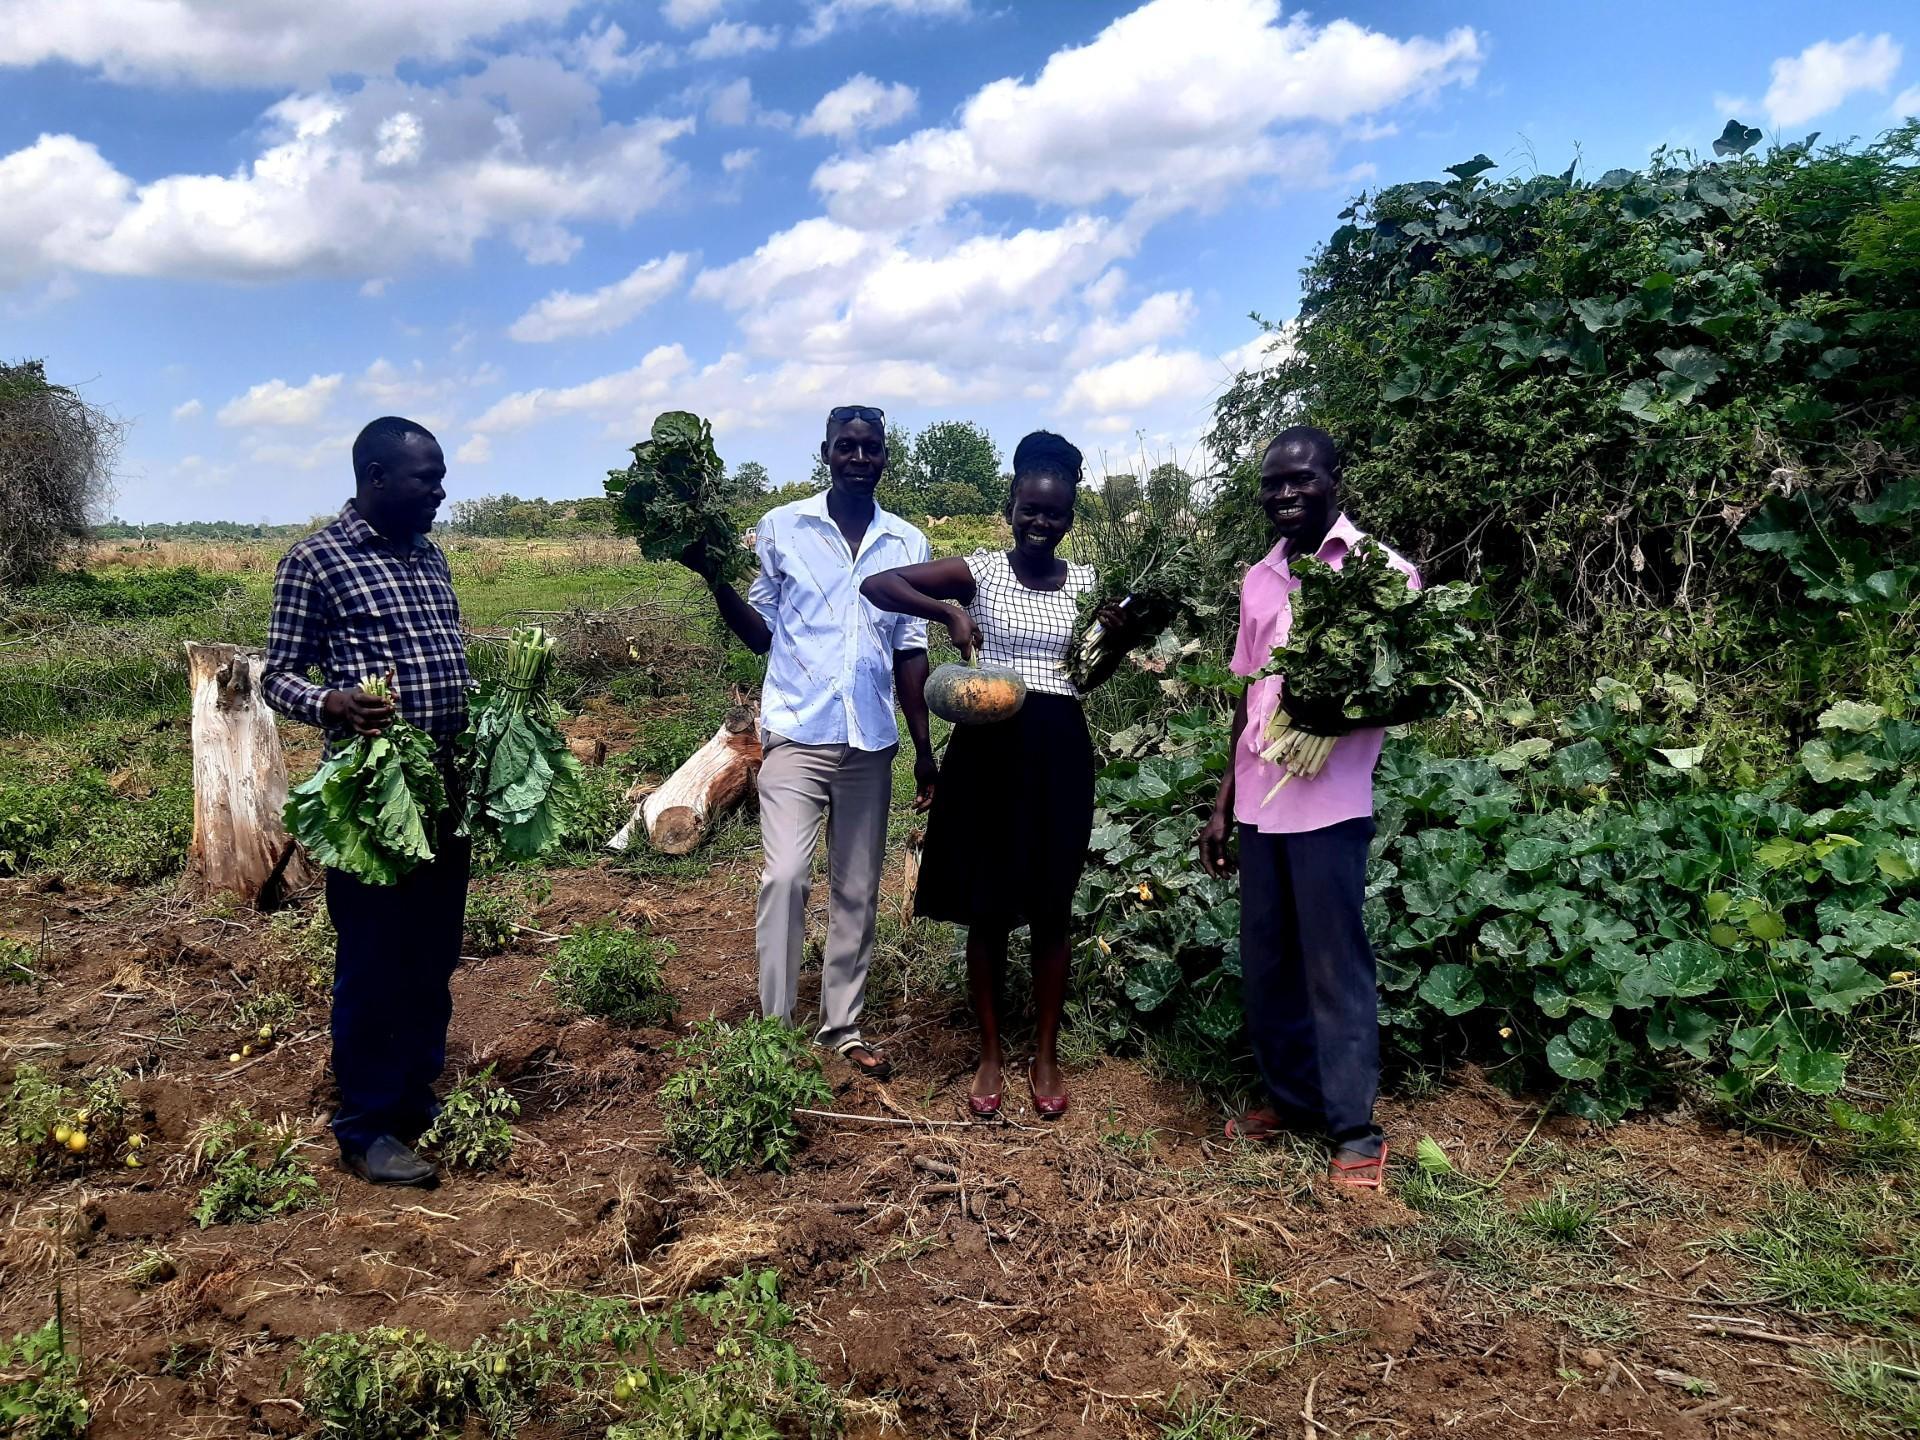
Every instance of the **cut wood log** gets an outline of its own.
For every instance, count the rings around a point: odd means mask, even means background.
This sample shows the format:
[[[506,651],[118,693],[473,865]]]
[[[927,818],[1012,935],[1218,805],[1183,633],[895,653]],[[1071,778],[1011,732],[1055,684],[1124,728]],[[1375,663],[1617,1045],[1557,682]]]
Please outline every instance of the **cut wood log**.
[[[666,781],[640,801],[631,819],[609,842],[611,849],[624,850],[630,845],[635,825],[643,826],[654,849],[673,856],[691,852],[704,840],[713,821],[742,799],[755,780],[763,758],[754,710],[744,706],[733,709],[713,736],[676,769]]]
[[[194,794],[194,821],[188,873],[190,881],[207,894],[226,894],[262,908],[271,908],[316,877],[311,862],[286,829],[282,816],[288,789],[286,768],[274,717],[262,696],[263,653],[230,645],[188,642]]]

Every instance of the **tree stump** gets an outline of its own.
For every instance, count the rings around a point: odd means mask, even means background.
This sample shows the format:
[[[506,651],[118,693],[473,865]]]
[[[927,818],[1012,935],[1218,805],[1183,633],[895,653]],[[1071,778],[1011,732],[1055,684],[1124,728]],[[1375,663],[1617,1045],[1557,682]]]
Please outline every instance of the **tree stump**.
[[[659,787],[643,798],[631,819],[609,843],[614,850],[627,849],[636,823],[643,826],[653,847],[665,854],[688,854],[704,840],[713,820],[742,799],[755,780],[763,758],[754,711],[743,705],[732,710],[718,730]]]
[[[274,716],[261,693],[265,659],[261,652],[229,645],[188,642],[194,794],[194,822],[188,874],[205,893],[230,895],[266,910],[316,878],[311,862],[286,829],[282,815],[289,785]]]

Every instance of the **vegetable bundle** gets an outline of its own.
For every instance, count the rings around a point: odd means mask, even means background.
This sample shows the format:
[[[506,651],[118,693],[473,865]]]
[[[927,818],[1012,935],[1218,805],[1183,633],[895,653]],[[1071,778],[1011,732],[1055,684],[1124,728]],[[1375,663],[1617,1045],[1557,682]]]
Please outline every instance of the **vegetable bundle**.
[[[710,424],[691,412],[669,411],[657,416],[651,428],[651,438],[632,447],[633,461],[624,469],[609,472],[604,489],[617,504],[620,527],[636,537],[647,559],[678,560],[697,547],[710,574],[734,582],[747,570],[747,557],[728,509],[736,495],[713,444]]]
[[[433,737],[396,716],[377,736],[361,735],[326,757],[312,776],[290,790],[283,817],[290,832],[320,865],[345,871],[371,884],[392,885],[417,866],[434,859],[434,838],[448,801]],[[370,676],[360,686],[367,694],[391,699],[391,691],[383,676]]]
[[[1478,614],[1478,592],[1462,581],[1416,592],[1378,544],[1366,540],[1350,549],[1340,569],[1309,555],[1289,563],[1298,585],[1291,598],[1291,626],[1287,642],[1277,647],[1263,675],[1284,675],[1283,698],[1264,728],[1262,757],[1285,771],[1275,791],[1292,778],[1317,776],[1339,737],[1355,730],[1434,718],[1445,712],[1461,684],[1453,677],[1464,667],[1473,632],[1460,622]]]
[[[1117,638],[1094,618],[1108,603],[1117,603],[1129,621],[1128,632],[1135,637],[1154,635],[1176,621],[1192,619],[1200,610],[1196,598],[1209,593],[1201,536],[1186,495],[1166,486],[1151,483],[1133,506],[1121,513],[1125,498],[1110,493],[1085,496],[1079,507],[1072,541],[1075,559],[1095,567],[1096,586],[1081,597],[1077,622],[1068,649],[1069,674],[1077,688],[1085,691],[1096,677],[1110,672]]]
[[[540,858],[556,846],[582,793],[582,769],[558,727],[559,711],[546,692],[555,640],[536,625],[515,630],[508,641],[505,673],[482,686],[473,705],[471,726],[458,742],[462,772],[467,778],[465,821],[469,834],[493,836],[509,856],[518,859]]]

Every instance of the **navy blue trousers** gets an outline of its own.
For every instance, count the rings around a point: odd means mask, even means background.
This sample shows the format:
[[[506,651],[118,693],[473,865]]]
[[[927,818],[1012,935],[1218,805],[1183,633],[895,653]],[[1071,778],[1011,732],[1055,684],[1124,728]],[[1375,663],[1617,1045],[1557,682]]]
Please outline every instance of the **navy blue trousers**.
[[[1372,1153],[1382,1134],[1372,1121],[1379,1080],[1379,1031],[1375,960],[1361,920],[1373,820],[1365,816],[1318,830],[1288,834],[1265,834],[1248,825],[1239,825],[1242,993],[1252,1050],[1275,1107],[1288,1125],[1318,1130],[1334,1143]]]
[[[443,1068],[452,1006],[450,980],[459,958],[471,861],[470,841],[444,837],[435,860],[412,871],[393,886],[372,886],[343,871],[327,870],[326,905],[338,935],[331,1019],[332,1063],[340,1099],[331,1124],[343,1150],[359,1151],[385,1133],[411,1143],[438,1113],[433,1087]]]

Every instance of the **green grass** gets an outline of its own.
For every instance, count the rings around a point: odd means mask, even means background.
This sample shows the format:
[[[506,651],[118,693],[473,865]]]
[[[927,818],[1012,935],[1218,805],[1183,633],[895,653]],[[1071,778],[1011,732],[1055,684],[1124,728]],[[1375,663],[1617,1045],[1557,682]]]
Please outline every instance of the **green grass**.
[[[1910,1186],[1851,1183],[1819,1190],[1782,1187],[1772,1208],[1749,1229],[1723,1237],[1726,1247],[1750,1266],[1754,1298],[1817,1326],[1854,1325],[1908,1346],[1920,1344],[1920,1232],[1912,1224],[1915,1196]]]

